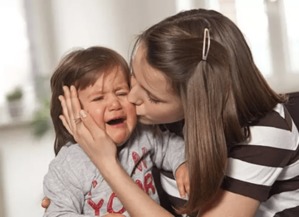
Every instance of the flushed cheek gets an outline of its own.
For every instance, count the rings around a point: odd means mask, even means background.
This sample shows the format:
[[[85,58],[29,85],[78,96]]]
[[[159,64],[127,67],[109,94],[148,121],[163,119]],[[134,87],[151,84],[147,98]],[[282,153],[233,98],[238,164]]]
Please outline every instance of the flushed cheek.
[[[96,109],[92,111],[89,111],[91,112],[87,111],[91,116],[94,120],[98,126],[102,126],[104,124],[103,115],[103,111],[100,109]]]
[[[127,121],[128,127],[131,131],[132,130],[134,129],[137,122],[137,118],[135,106],[134,106],[128,110],[127,117]]]

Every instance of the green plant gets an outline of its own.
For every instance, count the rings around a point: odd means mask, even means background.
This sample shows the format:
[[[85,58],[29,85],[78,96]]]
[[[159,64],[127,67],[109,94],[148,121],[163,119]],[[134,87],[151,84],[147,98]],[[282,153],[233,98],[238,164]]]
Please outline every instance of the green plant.
[[[21,88],[20,87],[16,87],[15,89],[10,92],[7,93],[6,98],[8,102],[17,101],[15,100],[20,100],[23,96],[23,92]]]
[[[48,100],[44,100],[38,110],[36,110],[33,116],[33,120],[32,120],[31,124],[33,128],[33,134],[37,137],[41,137],[47,133],[51,128],[52,127],[51,123],[50,114],[50,104]]]

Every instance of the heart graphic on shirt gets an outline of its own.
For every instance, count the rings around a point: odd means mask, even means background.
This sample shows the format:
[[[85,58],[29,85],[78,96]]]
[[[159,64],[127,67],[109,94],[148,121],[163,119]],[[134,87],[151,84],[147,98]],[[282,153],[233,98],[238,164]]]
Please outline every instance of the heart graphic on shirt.
[[[93,180],[92,183],[93,188],[95,188],[97,184],[97,181],[95,180]]]

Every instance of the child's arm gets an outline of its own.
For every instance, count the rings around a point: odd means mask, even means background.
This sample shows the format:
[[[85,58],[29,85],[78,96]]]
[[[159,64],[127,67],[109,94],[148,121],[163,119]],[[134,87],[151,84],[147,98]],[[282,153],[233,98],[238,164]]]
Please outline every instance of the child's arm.
[[[45,212],[44,217],[61,217],[65,216],[72,217],[89,217],[91,216],[81,214],[83,209],[84,199],[84,192],[80,180],[76,174],[73,167],[69,165],[68,160],[64,155],[65,151],[64,149],[60,150],[62,155],[58,155],[50,164],[48,173],[45,175],[43,184],[45,196],[51,200],[51,203]],[[85,174],[82,174],[82,178],[83,178]],[[73,159],[74,162],[78,159]]]
[[[186,202],[187,193],[189,192],[189,179],[187,169],[185,162],[185,152],[184,154],[185,147],[183,138],[175,134],[168,131],[159,131],[159,129],[155,129],[158,131],[152,131],[154,130],[147,125],[142,132],[146,131],[147,135],[153,135],[147,138],[152,139],[151,143],[154,149],[152,157],[153,160],[160,172],[160,181],[158,178],[156,183],[158,186],[161,184],[163,191],[162,196],[165,201],[169,201],[164,203],[165,207],[173,207],[174,209],[178,209],[183,206]]]
[[[173,176],[169,176],[169,172],[168,175],[169,181],[165,181],[172,185],[173,185],[171,179],[175,178],[176,184],[178,188],[179,194],[177,193],[175,194],[176,189],[173,188],[175,187],[171,187],[172,196],[179,197],[186,199],[186,197],[189,192],[189,175],[187,166],[185,158],[185,147],[183,138],[175,134],[168,131],[164,131],[157,134],[158,136],[153,136],[154,140],[153,144],[155,144],[154,161],[158,168],[167,171],[172,171]],[[163,182],[162,185],[165,191],[168,192],[164,187]]]
[[[49,206],[46,210],[44,214],[44,217],[61,217],[65,216],[72,217],[82,217],[80,209],[79,202],[78,198],[74,195],[69,194],[67,189],[63,190],[62,190],[61,186],[62,187],[61,183],[59,183],[50,179],[46,180],[45,181],[44,190],[45,196],[49,198],[51,202]]]

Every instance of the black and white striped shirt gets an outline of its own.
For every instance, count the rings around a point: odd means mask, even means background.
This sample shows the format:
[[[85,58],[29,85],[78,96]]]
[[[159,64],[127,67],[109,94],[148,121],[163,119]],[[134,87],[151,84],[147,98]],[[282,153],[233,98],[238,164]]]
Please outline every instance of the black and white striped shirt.
[[[227,173],[222,187],[225,190],[250,197],[261,202],[260,206],[255,217],[299,217],[299,136],[298,131],[290,115],[286,109],[282,104],[278,104],[270,113],[263,118],[254,126],[250,128],[251,135],[249,140],[245,143],[235,145],[229,148],[229,156]],[[161,175],[161,180],[163,188],[171,198],[173,204],[180,205],[184,202],[180,197],[176,187],[176,183],[174,179],[168,176]]]
[[[281,217],[285,216],[292,217],[299,217],[299,137],[298,130],[292,120],[290,115],[286,109],[282,104],[278,104],[273,111],[268,114],[263,118],[254,126],[250,127],[250,139],[245,143],[234,145],[229,148],[229,156],[227,173],[223,184],[223,188],[228,191],[247,196],[260,201],[261,203],[256,215],[256,217]]]

